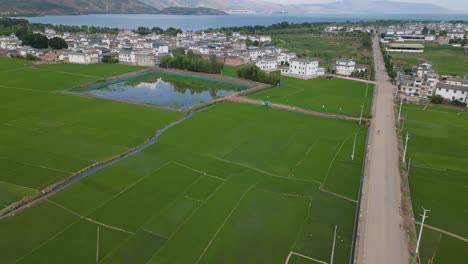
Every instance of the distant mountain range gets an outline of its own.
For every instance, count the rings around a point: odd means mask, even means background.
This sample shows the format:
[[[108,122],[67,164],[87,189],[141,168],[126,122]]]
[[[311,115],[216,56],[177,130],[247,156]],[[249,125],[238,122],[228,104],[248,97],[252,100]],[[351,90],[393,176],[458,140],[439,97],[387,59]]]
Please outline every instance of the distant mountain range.
[[[15,14],[41,15],[74,14],[104,13],[149,14],[185,15],[228,15],[225,12],[211,8],[205,7],[185,7],[166,5],[153,5],[150,3],[144,3],[151,1],[137,0],[2,0],[2,6],[0,12],[9,12]],[[157,1],[158,2],[172,2],[169,0]]]
[[[442,7],[430,4],[401,2],[381,0],[377,1],[363,0],[345,0],[322,4],[307,4],[283,5],[271,3],[266,0],[2,0],[2,7],[0,12],[6,12],[26,14],[69,14],[92,13],[152,13],[175,14],[221,15],[225,12],[250,12],[269,13],[278,12],[301,13],[324,14],[340,14],[359,13],[386,14],[391,13],[396,14],[413,13],[448,13],[450,11]]]
[[[451,10],[432,4],[389,1],[382,0],[378,1],[360,0],[344,0],[335,2],[323,4],[310,4],[294,5],[295,8],[301,9],[308,13],[360,13],[383,14],[405,14],[428,13],[447,13]]]

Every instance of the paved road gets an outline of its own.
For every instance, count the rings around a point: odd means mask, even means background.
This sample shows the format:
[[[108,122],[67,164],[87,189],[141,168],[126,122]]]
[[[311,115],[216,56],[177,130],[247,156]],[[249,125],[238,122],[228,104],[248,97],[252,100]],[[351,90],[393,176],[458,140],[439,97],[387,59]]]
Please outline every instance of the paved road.
[[[364,182],[359,229],[358,233],[359,237],[356,255],[357,263],[362,264],[409,264],[409,249],[406,234],[402,227],[403,222],[400,209],[401,201],[398,142],[395,127],[395,122],[393,92],[394,87],[390,82],[385,70],[382,54],[378,44],[378,40],[374,38],[374,58],[376,70],[376,80],[377,86],[370,132],[368,151],[368,158]]]

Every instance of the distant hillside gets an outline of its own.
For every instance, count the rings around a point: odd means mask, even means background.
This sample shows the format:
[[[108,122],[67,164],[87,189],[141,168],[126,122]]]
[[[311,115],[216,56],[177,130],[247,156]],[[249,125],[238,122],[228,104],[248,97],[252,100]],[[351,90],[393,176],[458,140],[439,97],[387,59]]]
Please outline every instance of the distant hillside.
[[[169,7],[163,9],[159,12],[160,14],[173,15],[226,15],[228,14],[224,12],[216,9],[201,7],[194,8],[190,7]]]
[[[2,0],[1,9],[2,12],[18,13],[23,14],[37,14],[41,15],[46,14],[68,14],[91,13],[155,13],[159,10],[138,0]]]
[[[267,0],[139,0],[148,5],[156,8],[161,9],[168,7],[204,7],[218,9],[226,12],[242,10],[246,11],[261,12],[267,12],[265,13],[276,11],[288,10],[287,6],[272,3]]]
[[[307,13],[362,13],[385,14],[405,14],[428,13],[446,13],[451,11],[438,5],[422,3],[415,3],[391,1],[380,0],[376,1],[362,0],[344,0],[335,2],[322,4],[309,4],[295,5],[295,7],[302,10]]]
[[[267,13],[278,12],[323,14],[360,13],[369,13],[373,14],[384,13],[402,14],[409,13],[446,13],[451,11],[436,5],[421,3],[412,3],[381,0],[337,0],[336,2],[320,4],[308,4],[288,5],[287,1],[282,5],[269,2],[271,0],[1,0],[1,6],[0,12],[7,12],[25,14],[36,14],[40,15],[49,14],[68,14],[91,13],[160,13],[166,14],[183,15],[223,15],[223,12],[252,12]]]

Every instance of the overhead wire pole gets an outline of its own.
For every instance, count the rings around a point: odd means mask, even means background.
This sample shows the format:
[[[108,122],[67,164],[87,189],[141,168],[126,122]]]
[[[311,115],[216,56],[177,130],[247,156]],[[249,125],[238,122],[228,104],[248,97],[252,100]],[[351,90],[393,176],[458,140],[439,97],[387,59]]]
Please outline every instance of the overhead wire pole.
[[[424,224],[426,218],[429,218],[425,214],[431,210],[424,209],[423,207],[423,212],[421,224],[420,231],[418,237],[416,249],[416,255],[418,258],[419,259],[418,255],[419,253],[419,248],[421,240]]]
[[[96,249],[96,263],[99,263],[99,242],[100,230],[99,228],[101,227],[97,226],[97,234]]]
[[[334,238],[332,246],[332,251],[331,255],[330,264],[333,264],[334,259],[334,255],[335,245],[336,239],[337,225],[335,225],[334,234]]]
[[[408,132],[406,133],[405,144],[403,156],[403,163],[406,164],[406,157],[408,142],[409,138],[409,134]]]
[[[398,123],[400,123],[401,115],[402,107],[403,103],[403,99],[401,99],[400,104],[398,116]]]

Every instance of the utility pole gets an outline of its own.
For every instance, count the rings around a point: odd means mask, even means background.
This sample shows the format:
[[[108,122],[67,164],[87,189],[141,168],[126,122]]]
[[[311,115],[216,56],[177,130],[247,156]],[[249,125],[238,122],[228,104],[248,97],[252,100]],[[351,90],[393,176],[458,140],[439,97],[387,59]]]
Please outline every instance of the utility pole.
[[[364,105],[361,105],[361,111],[360,115],[359,124],[360,126],[362,124],[362,120],[363,110]]]
[[[398,116],[398,123],[400,123],[401,113],[403,103],[403,99],[401,99],[400,104]]]
[[[408,143],[409,137],[409,133],[407,132],[405,140],[405,144],[403,158],[403,163],[406,164],[406,156]]]
[[[418,237],[416,249],[416,253],[417,257],[419,253],[419,248],[422,235],[425,219],[429,217],[425,216],[427,215],[425,214],[431,210],[424,209],[423,207],[423,212],[421,224],[420,231]]]
[[[97,228],[97,233],[96,248],[96,263],[100,262],[99,261],[99,238],[100,234],[99,225]]]

